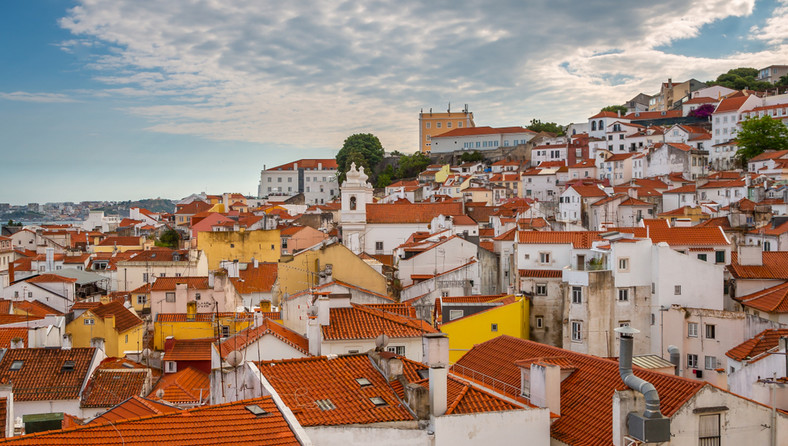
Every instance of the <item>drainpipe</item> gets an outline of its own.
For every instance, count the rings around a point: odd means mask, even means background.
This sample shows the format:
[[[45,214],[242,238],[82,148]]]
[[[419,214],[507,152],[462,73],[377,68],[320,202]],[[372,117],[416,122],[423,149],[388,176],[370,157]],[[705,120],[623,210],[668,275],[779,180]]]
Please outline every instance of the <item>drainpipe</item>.
[[[674,366],[674,372],[676,376],[680,376],[680,352],[679,348],[673,345],[670,345],[667,350],[670,356],[670,361]]]

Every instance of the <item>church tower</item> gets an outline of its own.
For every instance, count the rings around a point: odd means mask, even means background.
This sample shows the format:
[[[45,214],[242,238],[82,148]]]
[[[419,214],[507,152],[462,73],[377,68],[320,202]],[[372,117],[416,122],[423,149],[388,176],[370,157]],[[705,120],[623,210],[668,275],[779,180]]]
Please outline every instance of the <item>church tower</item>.
[[[340,222],[342,233],[343,244],[356,254],[364,252],[364,234],[366,230],[366,205],[373,202],[373,187],[367,182],[368,178],[361,166],[358,170],[353,162],[350,168],[346,174],[346,179],[341,186],[341,199]]]

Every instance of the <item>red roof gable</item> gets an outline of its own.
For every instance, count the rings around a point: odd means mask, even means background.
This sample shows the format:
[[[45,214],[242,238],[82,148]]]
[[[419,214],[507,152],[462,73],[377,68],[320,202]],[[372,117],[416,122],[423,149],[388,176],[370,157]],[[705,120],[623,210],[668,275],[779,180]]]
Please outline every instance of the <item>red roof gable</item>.
[[[439,215],[449,216],[462,215],[462,203],[456,202],[443,202],[441,203],[385,204],[367,204],[366,208],[367,214],[367,223],[429,223],[435,217]]]
[[[235,335],[221,342],[221,353],[224,358],[234,350],[241,350],[266,335],[271,335],[283,342],[300,351],[306,355],[309,355],[309,343],[306,337],[275,322],[269,319],[264,319],[263,323],[257,327],[251,327],[241,331]]]
[[[295,161],[271,168],[266,170],[270,171],[289,170],[293,170],[295,165],[297,164],[299,169],[313,170],[317,170],[320,164],[323,170],[336,170],[338,167],[337,163],[335,159],[302,159]]]
[[[770,313],[788,313],[788,283],[785,283],[743,296],[737,296],[736,299],[744,305],[758,310]]]
[[[494,128],[487,126],[480,127],[467,127],[459,128],[437,135],[432,136],[432,139],[447,137],[454,137],[478,135],[498,134],[515,133],[529,133],[534,134],[536,133],[523,127],[510,127]]]
[[[425,333],[432,333],[438,331],[422,320],[403,316],[362,305],[352,304],[351,308],[330,308],[330,324],[321,327],[324,341],[347,339],[373,339],[381,334],[385,334],[392,338],[420,337]]]
[[[740,344],[726,352],[726,356],[738,361],[748,360],[778,346],[782,337],[788,337],[788,329],[766,329],[752,338]]]
[[[210,378],[208,374],[190,367],[171,374],[162,376],[148,397],[172,403],[189,404],[201,403],[208,400],[210,393]],[[156,396],[159,390],[163,390],[164,394],[160,399]]]
[[[0,382],[13,382],[14,400],[21,401],[74,400],[78,399],[94,356],[95,348],[73,348],[69,350],[40,348],[8,349],[0,362]],[[22,364],[17,370],[11,370],[11,366],[15,361]]]

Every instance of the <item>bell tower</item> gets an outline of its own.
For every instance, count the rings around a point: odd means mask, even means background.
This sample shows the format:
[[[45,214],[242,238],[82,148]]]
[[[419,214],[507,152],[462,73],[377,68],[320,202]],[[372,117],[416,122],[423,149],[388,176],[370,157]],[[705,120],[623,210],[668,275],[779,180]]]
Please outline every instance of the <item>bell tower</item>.
[[[373,187],[367,182],[368,177],[364,172],[363,166],[357,169],[355,163],[352,163],[340,188],[341,192],[341,200],[340,221],[343,244],[356,254],[361,253],[364,249],[364,235],[366,228],[366,204],[373,202]]]

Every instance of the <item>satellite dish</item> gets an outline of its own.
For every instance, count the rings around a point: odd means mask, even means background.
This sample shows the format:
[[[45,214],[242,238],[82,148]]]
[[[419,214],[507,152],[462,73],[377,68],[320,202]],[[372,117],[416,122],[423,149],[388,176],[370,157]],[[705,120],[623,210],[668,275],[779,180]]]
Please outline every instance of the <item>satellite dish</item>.
[[[142,352],[142,357],[146,358],[150,358],[151,354],[151,350],[148,348],[144,348]]]
[[[156,393],[156,397],[159,399],[162,399],[165,393],[163,389],[158,389]]]
[[[390,340],[389,336],[385,335],[386,334],[382,334],[375,338],[376,350],[383,350],[389,342]]]
[[[242,313],[246,312],[246,308],[243,306],[237,306],[235,310],[236,313]]]
[[[225,359],[225,360],[230,366],[235,367],[239,366],[243,361],[243,355],[240,351],[236,350],[235,350],[231,352],[230,352]]]

